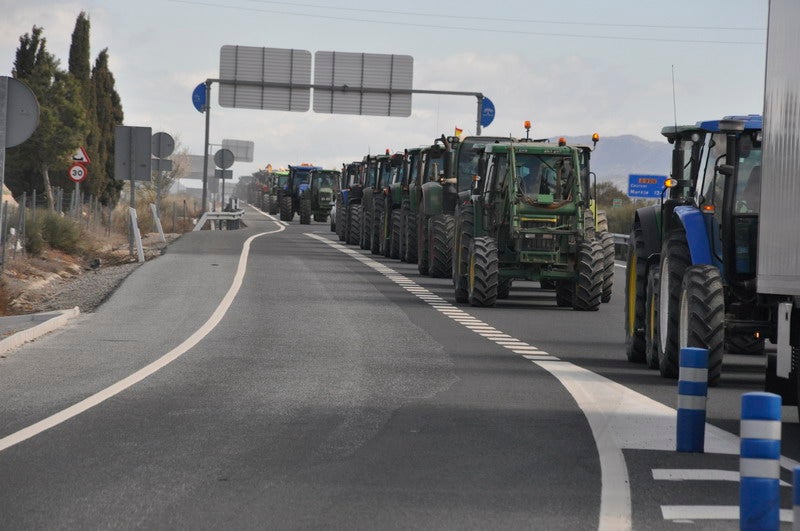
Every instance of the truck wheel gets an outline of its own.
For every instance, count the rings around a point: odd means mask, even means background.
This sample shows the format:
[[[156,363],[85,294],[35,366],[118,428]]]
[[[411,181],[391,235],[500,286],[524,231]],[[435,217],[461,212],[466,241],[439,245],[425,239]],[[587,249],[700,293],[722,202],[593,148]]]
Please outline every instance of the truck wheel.
[[[392,213],[391,219],[392,221],[391,226],[391,230],[389,258],[395,259],[399,259],[401,255],[401,245],[402,223],[402,214],[400,210],[395,209]]]
[[[708,384],[713,387],[719,383],[723,356],[724,332],[724,297],[722,280],[718,269],[710,265],[689,266],[685,271],[681,288],[679,307],[679,347],[698,347],[708,349]]]
[[[610,302],[612,293],[615,264],[615,254],[614,235],[605,230],[604,232],[598,232],[599,239],[603,252],[603,281],[601,302],[606,303]]]
[[[554,283],[556,295],[556,303],[558,307],[572,307],[574,302],[574,281],[560,280],[558,281],[553,281]]]
[[[369,250],[371,246],[371,238],[372,214],[371,209],[366,207],[362,203],[361,208],[361,222],[360,249]]]
[[[417,221],[417,256],[418,272],[422,275],[427,275],[429,271],[428,242],[428,232],[429,218],[425,216],[420,216]]]
[[[645,300],[647,261],[643,231],[637,222],[633,227],[628,243],[626,274],[625,299],[624,309],[625,317],[626,353],[628,361],[635,362],[641,362],[645,360]]]
[[[300,224],[311,224],[311,202],[309,198],[302,198],[301,196],[299,208],[300,220]]]
[[[461,303],[465,303],[469,301],[468,280],[468,273],[470,246],[474,231],[474,207],[472,204],[458,205],[456,219],[458,225],[453,243],[452,274],[455,292],[455,301]]]
[[[601,244],[595,240],[581,242],[578,250],[577,277],[575,284],[575,293],[573,303],[573,309],[579,311],[595,311],[599,309],[600,301],[602,295],[603,275],[603,256]]]
[[[692,264],[685,236],[685,232],[681,227],[671,231],[662,247],[660,270],[658,322],[657,322],[659,338],[659,369],[663,377],[677,378],[679,370],[679,328],[681,288],[685,271]]]
[[[417,238],[418,228],[417,230],[418,217],[417,213],[409,212],[406,221],[405,233],[406,255],[406,262],[411,263],[417,263],[418,259],[418,245]]]
[[[498,279],[498,252],[496,243],[493,238],[487,237],[472,238],[470,249],[469,270],[468,276],[469,282],[469,302],[472,306],[483,307],[491,307],[495,305],[497,297]]]
[[[292,198],[289,196],[283,196],[280,201],[280,221],[292,221],[294,217],[294,213],[292,207]]]
[[[359,245],[361,229],[361,204],[355,204],[350,206],[349,219],[349,238],[347,243],[354,245]]]
[[[502,279],[498,281],[497,298],[500,299],[507,299],[510,294],[510,288],[511,290],[513,279]]]
[[[756,355],[760,355],[764,353],[765,343],[763,338],[758,339],[749,334],[728,335],[725,340],[725,344],[724,348],[726,352],[735,354]]]
[[[447,214],[437,214],[431,218],[430,223],[429,260],[430,264],[429,275],[435,278],[449,278],[452,273],[452,245],[454,229],[454,216]]]
[[[382,200],[373,201],[373,213],[371,227],[371,241],[370,250],[371,254],[376,255],[381,254],[382,250],[383,235],[384,233],[383,226],[384,210]]]
[[[659,342],[658,329],[659,289],[659,272],[657,266],[652,266],[647,273],[645,312],[645,361],[648,368],[653,369],[659,369],[658,346]]]

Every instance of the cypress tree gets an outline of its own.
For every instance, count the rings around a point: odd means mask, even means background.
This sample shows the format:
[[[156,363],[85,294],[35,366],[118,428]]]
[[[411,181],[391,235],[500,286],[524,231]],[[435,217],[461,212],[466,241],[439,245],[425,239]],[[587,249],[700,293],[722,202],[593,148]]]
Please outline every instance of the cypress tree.
[[[103,49],[98,56],[93,67],[91,76],[92,90],[95,100],[95,117],[98,128],[98,151],[97,160],[93,162],[93,170],[104,185],[98,195],[104,203],[116,203],[124,182],[114,180],[114,127],[123,123],[124,115],[119,95],[115,88],[115,79],[108,66],[108,49]]]

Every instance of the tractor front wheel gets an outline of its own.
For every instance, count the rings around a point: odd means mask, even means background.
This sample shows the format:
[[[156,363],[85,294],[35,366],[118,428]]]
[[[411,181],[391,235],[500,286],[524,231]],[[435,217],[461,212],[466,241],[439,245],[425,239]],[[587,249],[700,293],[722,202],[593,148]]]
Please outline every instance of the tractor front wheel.
[[[399,259],[401,255],[401,245],[402,223],[402,214],[400,210],[397,209],[392,212],[391,221],[391,232],[389,248],[389,258],[395,259]]]
[[[429,245],[429,271],[431,277],[438,278],[447,278],[451,276],[452,272],[452,245],[454,229],[454,216],[446,214],[437,214],[431,218],[430,223],[431,231]]]
[[[292,198],[289,196],[283,196],[280,200],[280,221],[292,221],[294,217],[294,214],[292,206]]]
[[[349,219],[348,243],[352,245],[359,245],[361,229],[361,204],[354,204],[350,206]]]
[[[311,203],[310,198],[302,198],[301,196],[299,210],[300,224],[311,224]]]
[[[658,319],[657,323],[659,339],[658,347],[659,369],[662,376],[668,378],[677,378],[679,370],[679,329],[681,288],[686,269],[691,266],[691,258],[686,240],[685,231],[680,227],[670,232],[662,248],[660,270]]]
[[[624,303],[625,323],[626,355],[628,360],[632,362],[641,362],[645,360],[645,316],[647,260],[644,235],[640,226],[637,222],[633,227],[628,243],[626,274],[625,299]]]
[[[573,309],[579,311],[597,311],[599,307],[602,294],[603,278],[603,254],[601,245],[597,240],[583,241],[579,247],[577,274],[573,304]]]
[[[681,288],[679,307],[679,347],[696,347],[708,349],[708,385],[713,386],[718,384],[721,373],[724,339],[724,297],[722,280],[718,269],[710,265],[698,265],[686,268]]]
[[[472,306],[481,307],[491,307],[495,305],[497,297],[499,274],[498,268],[499,264],[497,244],[493,238],[487,237],[479,237],[472,239],[470,247],[469,270],[468,276],[469,284],[469,302]]]

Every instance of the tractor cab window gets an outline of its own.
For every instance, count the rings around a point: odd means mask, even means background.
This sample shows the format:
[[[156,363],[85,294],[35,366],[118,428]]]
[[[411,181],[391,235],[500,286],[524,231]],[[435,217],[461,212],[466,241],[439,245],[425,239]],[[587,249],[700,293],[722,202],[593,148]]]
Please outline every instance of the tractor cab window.
[[[574,170],[572,160],[568,157],[526,154],[517,154],[516,159],[516,169],[519,182],[519,192],[523,195],[535,200],[540,195],[550,195],[557,200],[567,199],[571,191],[564,183],[574,180]]]
[[[333,184],[333,175],[329,173],[323,173],[318,175],[318,178],[314,181],[313,185],[318,189],[325,188],[331,188]]]
[[[444,156],[439,156],[441,157],[429,158],[426,165],[424,179],[426,182],[435,181],[444,175]]]
[[[383,188],[388,187],[392,180],[392,174],[394,169],[388,160],[380,164],[381,169],[380,174],[380,187]]]
[[[405,183],[416,183],[418,178],[419,170],[419,153],[413,153],[409,156],[408,171],[408,176]]]
[[[365,187],[375,187],[377,184],[377,172],[378,168],[376,163],[369,163],[367,168],[366,173]]]
[[[283,188],[287,185],[288,181],[288,175],[280,175],[282,176],[278,176],[278,186]]]
[[[760,205],[761,173],[761,148],[760,143],[756,143],[750,135],[741,135],[738,148],[739,157],[735,196],[735,212],[747,214],[758,214]]]
[[[474,143],[470,142],[462,145],[459,152],[458,161],[457,182],[459,191],[468,190],[472,183],[473,178],[478,172],[479,168],[480,154],[486,147],[486,143]]]
[[[720,222],[722,214],[725,185],[726,176],[716,171],[716,169],[719,165],[726,164],[726,135],[722,133],[716,133],[711,136],[708,145],[707,154],[705,161],[701,202],[701,207],[707,207],[713,210],[715,218]]]

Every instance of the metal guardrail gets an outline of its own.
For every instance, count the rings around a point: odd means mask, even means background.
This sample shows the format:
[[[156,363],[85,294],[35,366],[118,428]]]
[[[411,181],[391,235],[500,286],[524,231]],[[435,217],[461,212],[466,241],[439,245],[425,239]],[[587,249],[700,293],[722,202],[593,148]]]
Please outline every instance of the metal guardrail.
[[[198,221],[192,231],[200,231],[207,221],[237,221],[242,219],[244,215],[244,210],[237,210],[235,211],[205,212]]]

